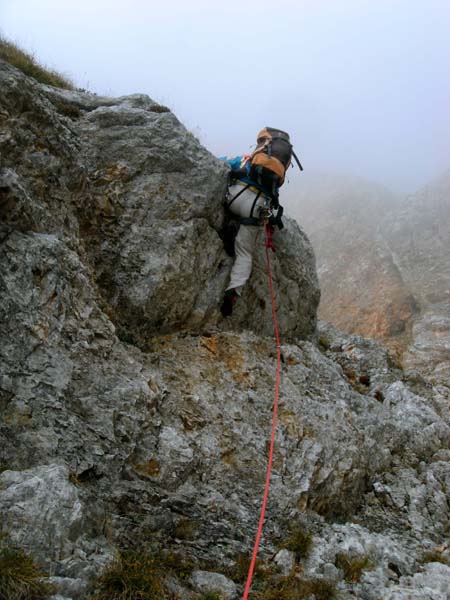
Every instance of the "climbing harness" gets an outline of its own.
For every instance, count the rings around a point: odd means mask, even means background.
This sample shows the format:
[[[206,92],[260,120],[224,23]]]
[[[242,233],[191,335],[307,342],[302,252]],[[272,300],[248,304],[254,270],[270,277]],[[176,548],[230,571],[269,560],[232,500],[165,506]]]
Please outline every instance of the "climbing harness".
[[[238,192],[231,200],[226,202],[226,206],[229,210],[234,201],[242,194],[248,189],[251,187],[249,184],[245,185],[245,183],[243,189]]]
[[[244,185],[243,189],[239,191],[236,195],[229,200],[227,198],[225,205],[225,209],[228,214],[230,218],[234,218],[236,220],[241,224],[246,225],[261,225],[261,220],[259,216],[258,217],[254,216],[255,208],[258,200],[262,194],[261,190],[255,188],[249,184],[245,184],[238,182],[239,185]],[[248,189],[250,189],[255,195],[251,208],[249,217],[236,217],[232,212],[230,207],[236,199]]]
[[[281,347],[277,321],[271,268],[269,250],[275,251],[272,237],[273,229],[269,223],[265,224],[266,239],[265,246],[266,250],[267,268],[271,301],[274,330],[277,348],[277,362],[276,371],[275,394],[273,409],[271,440],[267,467],[265,487],[259,521],[256,537],[246,583],[242,600],[247,600],[251,586],[263,527],[268,496],[273,459],[277,418],[281,365]]]
[[[281,217],[283,213],[283,208],[279,204],[276,206],[277,210],[277,217],[274,216],[274,210],[275,206],[274,202],[267,197],[261,190],[250,185],[238,181],[237,184],[244,186],[236,195],[231,198],[227,197],[224,205],[225,209],[225,213],[228,221],[233,220],[242,225],[260,226],[265,223],[269,219],[281,229],[283,225],[281,221]],[[251,190],[255,195],[251,208],[249,217],[239,217],[233,214],[231,210],[231,206],[236,199],[247,190]],[[257,215],[255,215],[255,210],[257,202],[262,194],[268,203],[264,206],[259,206],[257,210]]]

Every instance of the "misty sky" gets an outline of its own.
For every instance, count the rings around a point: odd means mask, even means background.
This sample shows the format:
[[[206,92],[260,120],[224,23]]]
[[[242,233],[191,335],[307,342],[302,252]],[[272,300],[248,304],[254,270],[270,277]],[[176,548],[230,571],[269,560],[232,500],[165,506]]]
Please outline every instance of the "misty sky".
[[[76,0],[0,0],[0,29],[3,35],[35,54],[40,61],[70,76],[76,85],[101,94],[120,95],[143,92],[171,108],[213,153],[232,155],[248,151],[258,131],[265,125],[288,130],[307,172],[330,171],[353,174],[378,181],[402,193],[412,192],[450,167],[450,0],[253,0],[185,0]],[[289,177],[293,185],[302,180],[298,171],[291,170]]]

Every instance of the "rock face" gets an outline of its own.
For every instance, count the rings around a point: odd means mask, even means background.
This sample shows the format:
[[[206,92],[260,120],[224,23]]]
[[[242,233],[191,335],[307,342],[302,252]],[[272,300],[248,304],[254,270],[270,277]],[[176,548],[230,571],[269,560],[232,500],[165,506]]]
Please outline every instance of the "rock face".
[[[393,218],[385,224],[385,238],[405,282],[413,292],[420,310],[418,315],[412,321],[412,339],[404,358],[405,366],[421,369],[434,381],[450,382],[450,263],[449,259],[450,237],[450,169],[446,174],[414,195],[406,199],[397,210]]]
[[[118,548],[135,547],[153,552],[176,552],[194,564],[188,578],[168,581],[173,597],[194,599],[214,590],[231,599],[242,594],[243,579],[229,575],[241,556],[251,553],[264,483],[273,399],[276,351],[267,301],[264,248],[260,249],[246,295],[232,319],[223,323],[216,308],[230,268],[218,235],[226,168],[207,153],[170,112],[143,96],[114,99],[44,88],[1,62],[1,192],[0,505],[2,533],[49,569],[60,596],[74,600],[88,597],[91,578],[112,561]],[[450,582],[445,543],[449,525],[450,435],[449,390],[402,371],[376,343],[340,333],[324,323],[316,332],[317,283],[311,246],[302,231],[289,220],[272,260],[283,342],[283,364],[275,461],[260,560],[267,564],[281,564],[286,573],[297,558],[287,542],[298,529],[307,532],[313,541],[311,554],[293,569],[308,581],[334,586],[343,598],[444,598]],[[339,555],[367,559],[357,578],[350,579]],[[432,562],[426,553],[441,548]]]
[[[386,189],[359,180],[330,178],[323,181],[313,181],[302,190],[292,208],[299,221],[308,231],[318,252],[318,270],[322,290],[320,316],[346,331],[384,340],[403,338],[409,322],[416,310],[416,301],[410,289],[404,282],[401,272],[382,238],[378,234],[378,225],[395,202]]]
[[[230,265],[218,234],[223,216],[222,202],[225,190],[227,169],[223,163],[211,156],[168,110],[142,95],[114,99],[58,90],[38,85],[2,62],[1,78],[2,134],[0,145],[2,156],[0,190],[2,200],[1,219],[14,231],[52,235],[75,253],[90,271],[105,312],[118,328],[121,335],[144,346],[147,335],[183,329],[197,330],[218,320],[217,306],[226,284]],[[275,270],[285,297],[279,307],[285,337],[314,335],[319,292],[312,250],[308,240],[293,222],[278,236],[280,263],[274,256]],[[266,277],[260,261],[265,260],[261,247],[247,299],[256,299],[255,308],[245,311],[243,302],[233,327],[243,326],[262,333],[271,333]]]
[[[355,180],[331,180],[313,184],[305,189],[295,207],[295,214],[308,232],[318,253],[318,269],[322,290],[320,315],[348,332],[366,335],[384,341],[398,356],[402,356],[405,366],[419,369],[434,381],[449,382],[450,346],[450,331],[448,319],[450,312],[450,264],[449,260],[450,234],[450,172],[437,181],[402,201],[394,198],[382,187]]]

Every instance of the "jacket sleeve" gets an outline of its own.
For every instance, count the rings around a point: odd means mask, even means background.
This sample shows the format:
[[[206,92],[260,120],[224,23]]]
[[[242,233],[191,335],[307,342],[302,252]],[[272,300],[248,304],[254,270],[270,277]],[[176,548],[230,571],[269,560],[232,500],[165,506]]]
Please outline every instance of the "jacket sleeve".
[[[243,157],[241,156],[237,156],[232,158],[224,157],[219,157],[220,160],[223,160],[228,163],[228,164],[232,170],[238,170],[240,169]]]

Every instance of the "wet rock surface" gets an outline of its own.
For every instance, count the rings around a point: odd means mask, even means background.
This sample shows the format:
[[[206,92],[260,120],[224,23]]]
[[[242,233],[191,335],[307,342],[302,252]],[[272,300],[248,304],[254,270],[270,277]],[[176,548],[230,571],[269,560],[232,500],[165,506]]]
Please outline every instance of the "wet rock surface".
[[[59,596],[74,600],[88,597],[90,581],[125,548],[176,553],[193,564],[189,577],[167,581],[176,598],[193,598],[216,589],[229,599],[242,594],[242,577],[234,576],[240,557],[250,555],[256,530],[265,476],[272,411],[276,351],[265,293],[264,248],[260,249],[251,283],[234,318],[223,324],[216,308],[230,265],[217,235],[225,171],[171,114],[145,96],[110,99],[42,87],[1,62],[1,130],[0,363],[0,504],[2,532],[48,569]],[[414,370],[403,371],[377,343],[341,333],[325,323],[316,328],[318,290],[311,247],[302,231],[289,220],[272,259],[283,344],[281,391],[273,473],[260,559],[269,568],[293,569],[299,576],[332,584],[344,598],[445,598],[444,585],[450,583],[447,564],[450,423],[448,387],[430,384]],[[307,557],[293,548],[291,538],[299,528],[313,539]],[[348,574],[345,560],[364,559],[356,577]]]

